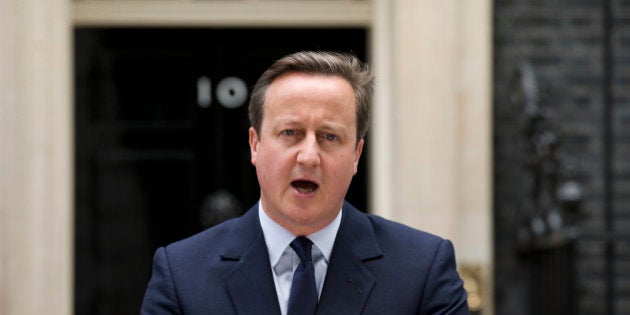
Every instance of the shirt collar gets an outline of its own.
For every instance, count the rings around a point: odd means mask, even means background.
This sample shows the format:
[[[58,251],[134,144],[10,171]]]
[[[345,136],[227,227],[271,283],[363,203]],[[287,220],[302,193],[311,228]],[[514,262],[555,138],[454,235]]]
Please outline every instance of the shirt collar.
[[[283,253],[296,236],[277,223],[267,215],[263,208],[262,204],[259,200],[258,207],[260,224],[263,232],[269,255],[271,266],[275,266],[278,262]],[[332,222],[322,229],[314,233],[307,236],[317,247],[320,250],[327,262],[329,262],[337,232],[341,223],[342,211],[340,210],[337,216]]]

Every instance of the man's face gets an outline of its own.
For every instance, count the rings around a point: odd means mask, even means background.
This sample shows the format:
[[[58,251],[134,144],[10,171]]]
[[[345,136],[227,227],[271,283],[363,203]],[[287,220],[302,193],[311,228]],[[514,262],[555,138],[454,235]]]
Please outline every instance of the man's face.
[[[328,76],[297,73],[288,73],[274,80],[266,92],[262,126],[259,134],[251,127],[249,131],[249,141],[251,152],[251,162],[255,166],[261,190],[261,202],[266,213],[279,224],[296,235],[306,235],[316,232],[330,223],[337,215],[353,176],[356,172],[364,140],[356,141],[356,107],[353,88],[345,79],[335,76]]]

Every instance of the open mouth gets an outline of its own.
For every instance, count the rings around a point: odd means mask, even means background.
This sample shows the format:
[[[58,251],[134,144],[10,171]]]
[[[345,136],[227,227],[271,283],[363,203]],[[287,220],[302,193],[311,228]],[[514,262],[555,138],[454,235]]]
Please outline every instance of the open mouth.
[[[318,189],[319,185],[313,182],[306,180],[297,180],[291,182],[291,186],[297,190],[298,192],[306,194],[309,193],[313,192]]]

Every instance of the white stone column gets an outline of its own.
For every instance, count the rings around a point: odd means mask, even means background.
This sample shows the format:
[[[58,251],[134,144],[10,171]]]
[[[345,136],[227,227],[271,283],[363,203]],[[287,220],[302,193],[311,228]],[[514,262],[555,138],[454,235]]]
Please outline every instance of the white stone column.
[[[395,190],[400,197],[396,197],[394,214],[397,218],[414,226],[452,239],[456,236],[453,222],[456,222],[457,188],[456,176],[459,145],[457,136],[458,126],[457,99],[458,76],[456,58],[458,51],[458,24],[456,19],[458,7],[455,0],[442,1],[396,1],[395,14],[394,70],[396,74],[396,85],[393,90],[396,96],[394,151],[395,164],[398,171]]]
[[[458,72],[460,76],[458,92],[459,130],[458,178],[457,231],[456,244],[461,261],[469,266],[481,267],[478,279],[482,285],[483,315],[494,313],[493,274],[494,266],[493,255],[492,150],[492,1],[483,1],[460,1],[459,25],[461,42],[458,57],[459,63]]]
[[[70,42],[71,32],[68,0],[1,0],[0,5],[0,314],[8,315],[23,314],[72,314],[72,254],[73,250],[72,229],[72,127]]]
[[[397,194],[395,193],[394,148],[395,124],[394,119],[396,104],[394,89],[396,82],[393,59],[394,28],[393,3],[388,0],[374,0],[373,5],[373,21],[370,35],[371,45],[369,57],[376,79],[370,118],[371,124],[369,131],[370,161],[369,196],[369,211],[390,218],[394,218],[394,199]]]
[[[483,289],[484,314],[492,314],[492,292],[490,276],[492,272],[491,135],[491,1],[425,0],[374,0],[373,59],[377,80],[373,111],[371,135],[372,154],[371,205],[375,213],[452,240],[455,246],[459,265],[472,272]]]

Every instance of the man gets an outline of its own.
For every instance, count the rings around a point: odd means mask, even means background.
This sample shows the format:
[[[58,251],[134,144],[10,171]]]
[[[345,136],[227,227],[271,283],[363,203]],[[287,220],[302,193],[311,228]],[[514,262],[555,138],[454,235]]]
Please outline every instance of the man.
[[[254,87],[249,106],[251,125],[249,139],[252,163],[255,167],[261,190],[260,202],[241,217],[225,222],[189,238],[157,250],[154,258],[153,271],[142,306],[142,314],[463,314],[468,314],[465,291],[456,270],[453,247],[449,241],[375,216],[362,213],[343,200],[358,165],[368,124],[369,105],[373,78],[368,68],[352,56],[328,52],[299,52],[278,60],[263,74]]]

